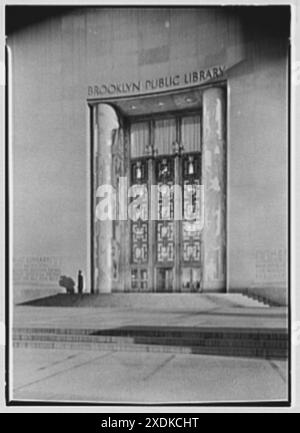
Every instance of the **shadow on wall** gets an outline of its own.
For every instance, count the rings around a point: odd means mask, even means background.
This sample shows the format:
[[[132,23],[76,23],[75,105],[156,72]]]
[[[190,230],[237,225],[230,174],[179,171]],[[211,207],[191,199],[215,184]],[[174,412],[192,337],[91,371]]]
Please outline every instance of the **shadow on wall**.
[[[75,284],[74,280],[70,277],[68,277],[64,275],[63,274],[60,278],[59,282],[59,286],[64,287],[66,290],[67,294],[74,294],[75,292]]]

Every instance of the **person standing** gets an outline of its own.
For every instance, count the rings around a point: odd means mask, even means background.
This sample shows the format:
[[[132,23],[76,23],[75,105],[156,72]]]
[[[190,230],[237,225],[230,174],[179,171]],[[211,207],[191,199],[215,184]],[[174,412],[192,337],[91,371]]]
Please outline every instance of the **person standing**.
[[[81,294],[83,293],[83,276],[81,270],[79,270],[78,273],[78,293]]]

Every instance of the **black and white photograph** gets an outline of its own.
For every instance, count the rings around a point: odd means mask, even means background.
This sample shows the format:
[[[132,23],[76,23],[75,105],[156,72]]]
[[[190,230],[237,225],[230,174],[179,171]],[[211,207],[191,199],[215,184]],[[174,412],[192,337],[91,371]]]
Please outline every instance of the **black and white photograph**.
[[[208,2],[180,4],[40,3],[5,4],[6,234],[6,286],[5,290],[6,356],[6,405],[103,405],[140,407],[265,406],[290,407],[292,394],[292,330],[297,338],[297,322],[292,322],[291,260],[290,241],[292,78],[294,64],[292,36],[293,8],[288,2],[227,4]]]

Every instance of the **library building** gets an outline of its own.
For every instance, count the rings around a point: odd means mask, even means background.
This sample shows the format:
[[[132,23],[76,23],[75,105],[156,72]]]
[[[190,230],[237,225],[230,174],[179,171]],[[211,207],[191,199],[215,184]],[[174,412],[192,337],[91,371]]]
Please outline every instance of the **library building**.
[[[11,5],[6,13],[7,46],[11,223],[13,296],[15,303],[65,291],[58,282],[63,278],[75,281],[75,294],[79,269],[83,279],[83,294],[140,293],[181,294],[185,297],[213,293],[244,293],[260,296],[276,305],[288,305],[288,246],[289,68],[290,9],[284,6],[264,7],[50,7],[23,7],[25,14],[16,13]]]

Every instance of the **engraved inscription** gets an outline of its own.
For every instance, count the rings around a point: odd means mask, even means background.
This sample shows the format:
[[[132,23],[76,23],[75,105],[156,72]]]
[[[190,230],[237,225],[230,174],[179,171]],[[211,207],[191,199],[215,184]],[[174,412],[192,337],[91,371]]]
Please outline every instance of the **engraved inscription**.
[[[23,257],[14,258],[13,267],[13,280],[15,284],[48,284],[57,285],[59,278],[61,274],[61,257],[51,256]]]
[[[284,281],[286,278],[286,264],[287,258],[285,249],[269,249],[265,250],[256,250],[256,281],[270,281],[268,282],[277,281]]]

